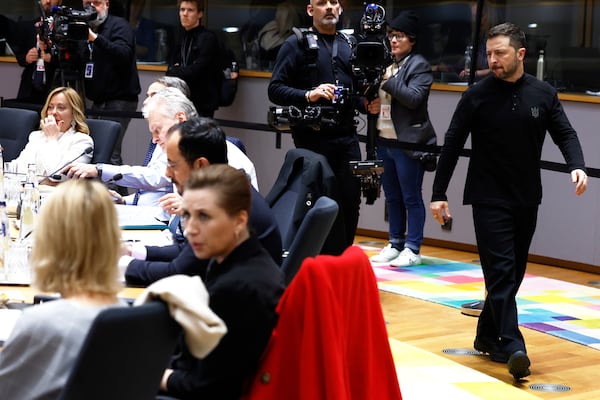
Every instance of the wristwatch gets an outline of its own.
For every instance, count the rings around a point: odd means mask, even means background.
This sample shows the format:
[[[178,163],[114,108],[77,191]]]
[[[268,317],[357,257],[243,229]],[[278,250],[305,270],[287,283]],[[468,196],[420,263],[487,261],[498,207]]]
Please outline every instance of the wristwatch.
[[[97,171],[97,176],[99,180],[102,180],[102,176],[103,164],[101,163],[99,163],[95,165],[95,167]]]

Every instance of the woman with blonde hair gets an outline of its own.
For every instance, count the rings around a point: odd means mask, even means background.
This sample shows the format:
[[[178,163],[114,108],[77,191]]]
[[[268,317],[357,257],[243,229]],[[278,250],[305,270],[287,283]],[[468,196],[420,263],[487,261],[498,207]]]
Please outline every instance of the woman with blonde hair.
[[[41,112],[40,129],[30,133],[27,145],[16,159],[18,172],[27,172],[28,164],[36,164],[36,174],[45,176],[53,173],[79,155],[78,161],[88,163],[92,160],[93,146],[93,141],[89,134],[89,129],[86,122],[84,101],[74,89],[67,87],[58,87],[51,91],[46,100]],[[88,148],[92,148],[89,152],[85,152]]]
[[[90,180],[72,180],[60,185],[43,205],[34,234],[34,244],[30,259],[33,272],[33,285],[38,291],[61,294],[61,299],[26,308],[13,329],[0,354],[0,393],[6,399],[58,398],[67,379],[91,324],[98,313],[105,308],[123,305],[116,297],[120,289],[117,264],[120,251],[120,230],[114,205],[105,187],[98,182]]]

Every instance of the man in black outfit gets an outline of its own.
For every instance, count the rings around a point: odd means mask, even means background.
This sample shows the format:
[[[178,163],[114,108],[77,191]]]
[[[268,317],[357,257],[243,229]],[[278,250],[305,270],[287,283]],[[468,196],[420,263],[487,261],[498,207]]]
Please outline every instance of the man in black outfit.
[[[54,81],[56,68],[58,67],[58,61],[51,51],[47,44],[40,40],[38,33],[38,27],[41,23],[39,17],[35,22],[25,25],[19,33],[16,41],[20,42],[14,49],[16,58],[19,64],[24,67],[21,78],[17,99],[23,102],[39,104],[44,104],[47,96],[52,88],[56,86]],[[60,6],[63,0],[42,0],[41,5],[47,17],[51,15],[51,8],[55,6]]]
[[[90,27],[88,35],[88,40],[83,49],[82,64],[86,97],[93,101],[91,109],[99,111],[118,111],[135,112],[137,108],[138,96],[141,91],[135,56],[135,46],[134,33],[126,20],[120,17],[108,14],[109,6],[109,0],[83,0],[83,7],[91,5],[96,9],[98,16],[96,20],[89,22]],[[117,165],[122,165],[121,149],[122,141],[130,121],[129,117],[107,117],[103,116],[100,118],[113,120],[121,124],[121,132],[114,146],[110,164]]]
[[[218,106],[220,91],[220,83],[222,79],[222,72],[219,66],[219,46],[217,36],[200,25],[203,14],[203,2],[196,0],[178,0],[179,16],[183,31],[180,43],[176,46],[171,58],[166,75],[180,78],[188,84],[191,93],[190,97],[199,115],[212,118]]]
[[[339,100],[336,95],[340,86],[352,93],[354,84],[352,69],[349,61],[352,51],[348,38],[344,35],[337,33],[336,26],[343,9],[338,0],[311,0],[307,7],[307,14],[313,18],[312,32],[317,35],[318,51],[316,59],[311,60],[305,45],[293,35],[284,42],[278,54],[268,89],[269,99],[276,104],[287,106],[295,106],[303,110],[308,105],[332,106],[332,101]],[[342,243],[335,253],[340,253],[353,242],[358,221],[360,201],[360,181],[353,176],[348,162],[361,159],[358,137],[354,121],[354,110],[359,101],[345,101],[344,104],[335,104],[341,115],[337,123],[322,122],[318,130],[308,126],[296,126],[291,129],[295,146],[319,153],[326,157],[338,181],[340,193],[335,199],[339,205],[344,227],[340,238]]]
[[[523,62],[526,51],[525,35],[519,27],[510,23],[503,23],[490,29],[487,36],[486,53],[492,73],[466,91],[458,104],[445,137],[434,182],[430,208],[435,219],[441,224],[450,217],[446,191],[459,156],[469,134],[471,132],[472,150],[464,191],[464,204],[471,204],[477,243],[487,292],[483,309],[479,318],[474,346],[476,350],[489,354],[493,361],[508,363],[508,371],[518,380],[530,374],[530,364],[523,337],[518,327],[516,295],[525,273],[529,248],[535,229],[538,209],[542,196],[540,161],[544,139],[547,131],[565,158],[577,196],[584,193],[587,186],[584,158],[577,135],[564,112],[553,87],[524,72]]]

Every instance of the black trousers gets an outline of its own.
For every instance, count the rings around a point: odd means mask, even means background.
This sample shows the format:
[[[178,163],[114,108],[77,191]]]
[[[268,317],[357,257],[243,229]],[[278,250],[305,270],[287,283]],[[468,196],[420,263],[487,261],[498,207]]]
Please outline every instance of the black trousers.
[[[334,200],[339,204],[339,213],[331,232],[323,247],[322,253],[339,255],[344,249],[353,244],[355,234],[358,223],[361,194],[360,180],[353,175],[349,162],[361,159],[358,137],[356,134],[346,136],[336,137],[321,135],[317,132],[303,133],[293,133],[295,147],[311,150],[324,156],[327,160],[338,182],[338,196]]]
[[[487,292],[484,307],[478,321],[477,330],[477,339],[496,345],[500,352],[508,356],[518,350],[526,351],[525,343],[518,326],[516,295],[525,274],[529,249],[536,225],[538,207],[505,207],[489,205],[472,205],[473,217],[477,243]]]

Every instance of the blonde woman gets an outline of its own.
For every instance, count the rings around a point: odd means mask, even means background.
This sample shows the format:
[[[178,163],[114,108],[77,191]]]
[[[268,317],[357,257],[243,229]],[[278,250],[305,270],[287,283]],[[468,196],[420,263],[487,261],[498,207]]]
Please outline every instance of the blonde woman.
[[[30,133],[27,145],[16,159],[18,172],[25,173],[29,164],[36,164],[36,174],[45,176],[53,173],[81,154],[77,161],[88,163],[91,161],[93,153],[93,141],[89,134],[89,129],[86,122],[84,101],[74,89],[66,87],[58,87],[50,92],[41,112],[40,129]],[[91,150],[86,153],[87,148]]]
[[[57,398],[68,377],[92,321],[103,308],[121,305],[116,295],[121,288],[118,278],[117,262],[120,251],[120,230],[114,205],[105,187],[98,182],[90,180],[72,180],[60,185],[43,205],[34,234],[34,245],[30,260],[33,270],[33,286],[41,292],[60,293],[61,299],[26,308],[17,322],[0,355],[0,392],[3,398],[10,399]]]

